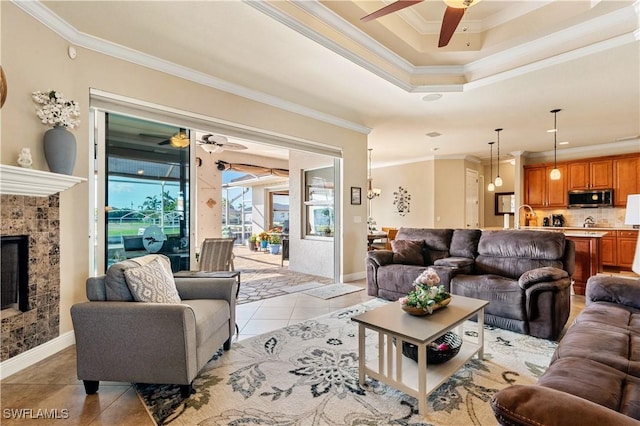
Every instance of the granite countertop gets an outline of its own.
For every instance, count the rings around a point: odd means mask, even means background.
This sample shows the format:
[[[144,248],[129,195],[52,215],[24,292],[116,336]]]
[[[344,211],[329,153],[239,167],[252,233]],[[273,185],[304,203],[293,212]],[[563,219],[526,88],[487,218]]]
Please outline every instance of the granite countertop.
[[[592,227],[588,228],[580,227],[522,227],[518,230],[533,230],[537,231],[560,232],[564,233],[566,236],[575,237],[600,238],[606,235],[611,231],[620,230],[635,230],[632,228],[616,228]],[[485,230],[500,230],[505,229],[498,227],[486,227]],[[515,228],[508,228],[512,230]]]

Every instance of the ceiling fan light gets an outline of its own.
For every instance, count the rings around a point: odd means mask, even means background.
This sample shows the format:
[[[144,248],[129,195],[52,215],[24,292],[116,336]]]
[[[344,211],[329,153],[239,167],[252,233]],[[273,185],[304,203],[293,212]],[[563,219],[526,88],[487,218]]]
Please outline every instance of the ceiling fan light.
[[[186,134],[182,132],[180,132],[170,138],[170,145],[176,148],[184,148],[190,145],[190,141]]]
[[[449,7],[460,9],[464,9],[476,4],[481,0],[443,0],[445,4]]]

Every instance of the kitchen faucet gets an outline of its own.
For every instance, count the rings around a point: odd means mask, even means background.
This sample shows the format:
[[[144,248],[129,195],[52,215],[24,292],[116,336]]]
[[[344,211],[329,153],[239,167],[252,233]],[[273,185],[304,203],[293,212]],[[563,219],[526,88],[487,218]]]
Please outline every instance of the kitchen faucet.
[[[515,221],[514,222],[514,228],[519,230],[520,226],[520,221],[519,223],[520,215],[520,210],[523,208],[527,208],[531,212],[531,216],[535,217],[536,215],[535,211],[533,209],[530,205],[525,204],[518,206],[517,213],[517,217]],[[525,226],[527,226],[528,222],[525,216]]]

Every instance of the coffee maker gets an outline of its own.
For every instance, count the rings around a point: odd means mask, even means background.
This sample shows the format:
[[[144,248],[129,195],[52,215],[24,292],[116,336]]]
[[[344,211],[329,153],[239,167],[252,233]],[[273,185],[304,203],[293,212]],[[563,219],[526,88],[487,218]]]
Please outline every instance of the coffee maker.
[[[552,226],[555,227],[563,227],[564,225],[565,220],[562,214],[552,214]]]

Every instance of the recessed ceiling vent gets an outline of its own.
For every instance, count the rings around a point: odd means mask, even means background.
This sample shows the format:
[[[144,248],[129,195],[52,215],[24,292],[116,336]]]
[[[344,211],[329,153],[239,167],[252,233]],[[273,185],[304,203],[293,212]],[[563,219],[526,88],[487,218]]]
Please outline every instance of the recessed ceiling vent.
[[[437,132],[434,131],[434,132],[427,133],[426,136],[433,138],[438,137],[442,135],[441,133]]]

